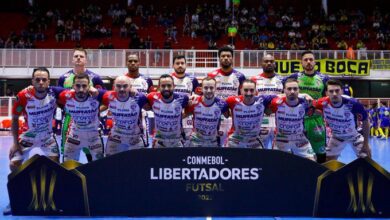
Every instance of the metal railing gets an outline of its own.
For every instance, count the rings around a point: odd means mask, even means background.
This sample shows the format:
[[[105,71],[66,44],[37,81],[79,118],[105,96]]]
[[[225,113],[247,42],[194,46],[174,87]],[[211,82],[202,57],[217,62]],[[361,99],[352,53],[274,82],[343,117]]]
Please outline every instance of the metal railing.
[[[122,68],[126,66],[126,56],[131,53],[135,53],[139,55],[140,61],[140,66],[146,68],[170,68],[172,65],[172,58],[177,54],[182,54],[186,56],[187,60],[187,64],[189,68],[214,68],[219,66],[217,51],[213,50],[138,50],[118,49],[102,50],[92,49],[88,51],[88,67],[93,68]],[[32,67],[43,66],[51,68],[68,68],[72,67],[72,49],[0,49],[0,66],[4,68],[9,67]],[[234,53],[234,66],[242,68],[256,68],[261,67],[261,58],[268,53],[274,55],[276,59],[300,59],[300,55],[302,51],[288,50],[282,51],[250,50],[236,50]],[[368,60],[383,60],[390,59],[390,51],[364,51],[358,50],[354,52],[356,59]],[[347,51],[343,50],[323,50],[319,51],[313,51],[317,59],[323,59],[327,58],[334,59],[343,59],[348,57]]]

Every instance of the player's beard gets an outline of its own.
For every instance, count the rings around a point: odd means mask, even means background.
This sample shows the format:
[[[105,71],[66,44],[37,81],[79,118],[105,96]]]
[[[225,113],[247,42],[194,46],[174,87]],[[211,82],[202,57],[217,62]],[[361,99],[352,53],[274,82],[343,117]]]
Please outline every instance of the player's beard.
[[[227,69],[231,67],[232,65],[232,63],[230,62],[221,62],[221,65],[223,69]]]
[[[297,99],[297,96],[293,95],[290,95],[287,97],[289,101],[293,101]]]
[[[87,93],[81,92],[77,92],[76,95],[77,98],[81,100],[85,99],[87,97]]]
[[[244,95],[244,97],[246,101],[247,102],[251,103],[253,100],[254,95]]]
[[[313,71],[314,70],[314,66],[310,64],[307,64],[305,68],[305,71],[310,72],[308,71]]]
[[[186,68],[177,68],[173,70],[176,72],[174,73],[179,74],[184,74],[186,70]]]
[[[267,66],[269,67],[265,67],[263,70],[263,72],[268,73],[274,73],[275,69],[274,66]]]
[[[161,96],[162,95],[164,99],[168,99],[173,95],[173,91],[167,90],[165,90],[161,92]]]

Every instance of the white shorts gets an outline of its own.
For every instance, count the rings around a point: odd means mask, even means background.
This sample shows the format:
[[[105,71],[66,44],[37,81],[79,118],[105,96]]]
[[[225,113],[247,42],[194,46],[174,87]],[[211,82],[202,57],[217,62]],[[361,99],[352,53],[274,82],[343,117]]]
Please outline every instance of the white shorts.
[[[190,147],[220,147],[219,138],[213,138],[207,139],[201,138],[195,134],[193,133],[190,138]]]
[[[128,135],[122,134],[112,129],[107,139],[105,151],[106,156],[108,156],[125,151],[133,149],[138,149],[147,147],[146,146],[146,144],[143,138],[142,134],[136,135]]]
[[[364,141],[364,137],[360,134],[356,136],[345,140],[339,139],[335,137],[330,137],[327,148],[327,153],[325,153],[329,156],[334,156],[338,157],[346,146],[346,142],[350,142],[355,153],[357,157],[367,157],[367,154],[364,152],[362,152],[362,149]]]
[[[273,148],[279,150],[287,152],[291,152],[296,155],[313,160],[314,160],[314,153],[312,149],[311,145],[309,141],[304,134],[290,135],[284,135],[276,134],[276,135]]]
[[[183,140],[181,139],[172,139],[168,140],[156,139],[153,142],[153,148],[163,148],[184,147]]]
[[[67,137],[64,148],[64,161],[70,160],[74,160],[79,161],[80,153],[83,148],[88,148],[91,154],[93,160],[96,160],[102,158],[104,153],[102,140],[98,131],[78,131],[71,129]]]
[[[227,147],[246,148],[264,148],[264,146],[261,140],[260,136],[248,138],[249,137],[242,137],[237,135],[233,133],[229,136],[228,141]]]
[[[25,132],[19,136],[19,144],[22,148],[23,154],[22,156],[18,151],[11,159],[11,161],[23,161],[26,159],[28,159],[34,155],[29,155],[30,151],[37,148],[38,154],[50,157],[58,157],[59,155],[59,147],[53,134],[48,132],[37,133],[29,132]]]
[[[220,146],[225,147],[227,146],[227,143],[228,133],[232,126],[232,118],[227,118],[222,115],[221,118],[220,128],[219,130],[220,142]]]

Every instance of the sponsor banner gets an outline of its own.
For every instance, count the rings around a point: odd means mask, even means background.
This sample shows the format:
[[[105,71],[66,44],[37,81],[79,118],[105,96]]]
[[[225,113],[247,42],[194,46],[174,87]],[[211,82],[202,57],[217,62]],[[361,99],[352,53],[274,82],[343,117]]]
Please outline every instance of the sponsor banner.
[[[316,61],[316,65],[315,69],[319,71],[324,74],[332,76],[370,76],[370,66],[371,60],[363,60],[335,59],[321,59]],[[300,60],[276,60],[276,71],[281,75],[289,75],[293,73],[303,71],[302,66]]]
[[[283,215],[296,216],[312,216],[317,177],[328,169],[310,160],[280,151],[256,149],[224,148],[167,148],[165,149],[146,149],[134,150],[117,154],[77,168],[87,179],[90,209],[91,215],[98,216],[116,215],[129,216],[279,216]]]

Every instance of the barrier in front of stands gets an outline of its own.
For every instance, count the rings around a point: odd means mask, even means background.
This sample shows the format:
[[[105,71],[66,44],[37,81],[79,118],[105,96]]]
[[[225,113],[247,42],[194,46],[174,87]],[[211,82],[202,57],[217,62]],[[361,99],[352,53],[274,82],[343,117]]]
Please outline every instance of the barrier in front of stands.
[[[44,157],[36,156],[31,159],[20,169],[9,176],[8,187],[13,215],[57,215],[128,216],[303,216],[336,217],[390,217],[390,176],[386,171],[370,159],[358,159],[347,165],[340,164],[323,166],[312,161],[279,151],[256,149],[210,148],[174,148],[170,149],[143,149],[128,151],[80,166],[74,162],[72,166],[66,165],[69,170]]]

